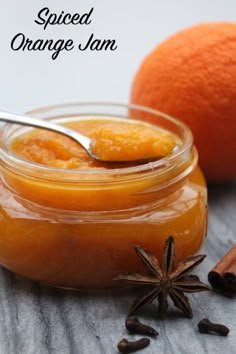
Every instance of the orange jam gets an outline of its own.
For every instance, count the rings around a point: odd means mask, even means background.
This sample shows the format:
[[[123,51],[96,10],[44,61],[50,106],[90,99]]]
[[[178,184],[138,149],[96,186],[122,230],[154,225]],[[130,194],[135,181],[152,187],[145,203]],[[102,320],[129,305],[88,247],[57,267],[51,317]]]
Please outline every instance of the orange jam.
[[[154,126],[143,122],[141,123],[136,120],[115,119],[97,119],[93,118],[78,121],[66,124],[67,127],[93,139],[91,149],[92,153],[103,161],[141,161],[144,159],[165,157],[172,152],[178,141],[177,137]],[[45,134],[45,130],[36,130],[17,138],[11,144],[12,150],[27,160],[50,166],[73,169],[102,168],[108,169],[117,168],[117,164],[112,165],[93,160],[82,147],[71,139],[60,134],[49,131]],[[127,165],[119,165],[119,167],[127,167]],[[128,165],[137,165],[137,162]]]
[[[175,239],[177,260],[194,253],[200,248],[205,236],[207,215],[205,182],[201,172],[197,165],[197,153],[192,144],[191,132],[183,124],[158,112],[149,114],[159,115],[158,126],[150,124],[102,114],[81,115],[75,110],[81,107],[72,105],[75,112],[63,112],[69,107],[57,106],[55,115],[50,116],[50,108],[35,113],[42,117],[54,118],[58,116],[58,122],[78,131],[94,139],[94,151],[104,152],[106,158],[119,160],[119,164],[111,164],[92,160],[77,143],[64,136],[44,130],[33,130],[25,131],[20,128],[5,127],[1,133],[0,165],[1,171],[0,194],[0,263],[9,269],[21,275],[40,282],[56,286],[83,289],[98,289],[111,288],[120,286],[112,279],[122,272],[135,271],[143,271],[142,266],[134,250],[134,245],[141,245],[160,257],[166,238],[171,234]],[[121,162],[133,158],[143,159],[148,156],[157,157],[156,161],[131,163]],[[54,114],[55,107],[51,107]]]

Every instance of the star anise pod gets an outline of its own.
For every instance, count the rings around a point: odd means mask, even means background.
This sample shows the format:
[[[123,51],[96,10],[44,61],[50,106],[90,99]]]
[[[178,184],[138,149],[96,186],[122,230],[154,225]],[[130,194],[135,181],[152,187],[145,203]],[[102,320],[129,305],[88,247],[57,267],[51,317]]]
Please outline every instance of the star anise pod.
[[[188,299],[183,292],[190,293],[203,291],[211,289],[207,285],[200,281],[198,277],[193,275],[187,275],[191,271],[204,260],[205,255],[198,255],[187,257],[176,266],[175,265],[175,253],[174,240],[171,235],[166,241],[161,266],[160,265],[158,259],[142,247],[138,246],[135,247],[135,251],[149,271],[149,274],[133,273],[123,273],[114,279],[138,285],[149,286],[150,288],[145,294],[135,300],[130,309],[129,316],[133,315],[136,310],[137,310],[146,304],[153,302],[157,297],[159,302],[159,311],[161,318],[165,317],[168,306],[167,298],[168,294],[175,306],[183,312],[187,317],[191,318],[193,315]]]

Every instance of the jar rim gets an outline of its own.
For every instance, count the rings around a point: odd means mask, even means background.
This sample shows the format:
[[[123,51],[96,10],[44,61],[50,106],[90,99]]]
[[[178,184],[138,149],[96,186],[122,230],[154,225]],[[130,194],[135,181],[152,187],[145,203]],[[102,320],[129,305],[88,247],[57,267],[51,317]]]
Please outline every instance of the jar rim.
[[[65,181],[67,174],[70,175],[69,179],[74,181],[80,175],[85,175],[90,177],[97,176],[102,176],[106,177],[114,175],[118,175],[121,177],[133,176],[136,174],[151,172],[159,170],[162,174],[172,166],[174,166],[178,160],[188,152],[190,153],[190,151],[193,145],[193,137],[190,129],[185,123],[167,114],[152,108],[134,104],[107,102],[76,102],[56,104],[42,107],[26,112],[26,115],[31,116],[39,115],[43,113],[46,114],[55,110],[65,109],[80,107],[80,108],[89,107],[106,107],[136,110],[142,112],[156,115],[175,125],[183,131],[182,145],[178,149],[168,156],[155,161],[148,162],[137,166],[108,169],[69,169],[65,168],[48,166],[22,159],[6,148],[6,141],[3,139],[0,149],[0,159],[7,160],[10,164],[15,166],[18,170],[23,169],[29,169],[33,175],[38,175],[38,173],[43,171],[45,176],[49,177],[52,173],[62,173]],[[5,133],[9,132],[13,124],[5,124]],[[56,114],[54,120],[60,119],[61,115]],[[109,116],[109,112],[104,114],[105,115]]]

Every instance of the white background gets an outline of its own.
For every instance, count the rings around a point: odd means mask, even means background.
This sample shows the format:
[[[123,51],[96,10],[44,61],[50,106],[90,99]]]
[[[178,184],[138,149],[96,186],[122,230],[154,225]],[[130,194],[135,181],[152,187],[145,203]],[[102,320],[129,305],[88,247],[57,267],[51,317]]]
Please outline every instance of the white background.
[[[131,83],[135,73],[143,58],[161,41],[176,31],[200,22],[211,21],[236,21],[236,0],[112,0],[20,0],[0,0],[0,78],[1,82],[0,97],[0,108],[11,111],[22,112],[38,107],[51,104],[76,101],[105,101],[128,102]],[[93,31],[96,38],[104,39],[116,39],[118,47],[117,51],[81,52],[76,49],[70,52],[62,52],[56,60],[52,61],[50,52],[15,52],[11,50],[10,43],[13,37],[19,32],[23,32],[29,38],[67,39],[72,38],[75,43],[85,43]],[[88,12],[93,5],[92,23],[88,26],[74,25],[64,26],[52,26],[45,31],[34,22],[40,9],[46,6],[53,12]]]

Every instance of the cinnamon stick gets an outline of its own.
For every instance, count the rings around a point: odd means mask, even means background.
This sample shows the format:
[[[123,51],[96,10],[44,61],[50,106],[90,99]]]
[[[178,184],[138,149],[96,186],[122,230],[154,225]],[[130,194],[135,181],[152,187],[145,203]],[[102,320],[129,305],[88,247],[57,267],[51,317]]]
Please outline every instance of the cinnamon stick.
[[[208,280],[212,287],[215,291],[227,296],[232,297],[236,294],[236,243],[223,257],[208,274]]]

